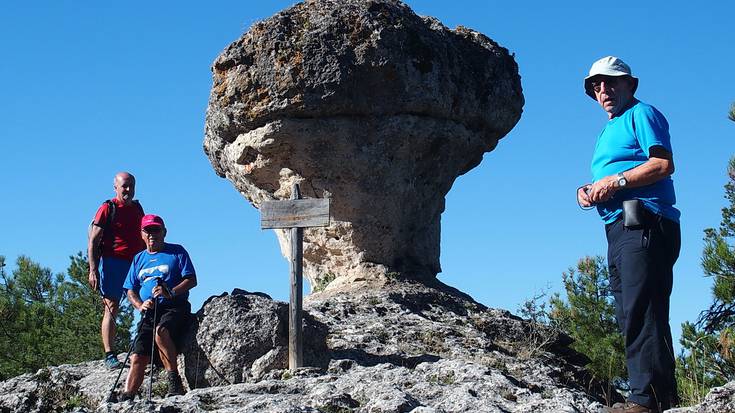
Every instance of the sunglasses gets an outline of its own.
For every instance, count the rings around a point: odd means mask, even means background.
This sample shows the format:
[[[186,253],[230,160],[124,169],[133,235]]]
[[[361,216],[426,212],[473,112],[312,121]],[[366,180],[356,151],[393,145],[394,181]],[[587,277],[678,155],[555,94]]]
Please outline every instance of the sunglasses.
[[[591,86],[595,93],[600,93],[602,86],[603,81],[606,87],[611,88],[616,88],[619,84],[622,77],[604,77],[592,81]]]
[[[149,234],[156,234],[161,232],[162,231],[162,227],[158,226],[148,226],[150,227],[142,228],[142,232],[143,231]]]

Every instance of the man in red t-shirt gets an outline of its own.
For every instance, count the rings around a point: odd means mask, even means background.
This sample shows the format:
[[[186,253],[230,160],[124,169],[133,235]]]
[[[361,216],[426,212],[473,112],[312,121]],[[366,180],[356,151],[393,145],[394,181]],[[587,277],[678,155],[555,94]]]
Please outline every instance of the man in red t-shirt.
[[[113,183],[116,196],[108,202],[103,203],[97,211],[89,234],[88,251],[89,270],[88,283],[94,289],[99,290],[105,304],[101,329],[101,333],[105,354],[105,365],[112,369],[119,367],[120,363],[112,349],[115,337],[115,320],[119,310],[119,304],[123,291],[122,287],[133,258],[139,252],[146,247],[140,236],[142,218],[144,213],[139,203],[133,200],[135,193],[135,177],[127,172],[116,173]]]

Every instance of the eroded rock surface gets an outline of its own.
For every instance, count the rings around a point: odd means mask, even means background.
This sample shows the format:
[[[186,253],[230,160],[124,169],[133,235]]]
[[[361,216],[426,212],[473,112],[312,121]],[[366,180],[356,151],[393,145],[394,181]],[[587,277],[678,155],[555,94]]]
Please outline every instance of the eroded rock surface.
[[[178,358],[189,388],[217,386],[239,383],[250,380],[256,380],[271,370],[288,368],[287,350],[288,342],[288,304],[273,300],[265,294],[236,289],[230,294],[210,297],[196,314],[196,324],[192,326],[186,347]],[[315,366],[326,366],[325,328],[315,321],[307,313],[303,325],[307,351],[305,353],[305,363]]]
[[[452,31],[433,18],[417,16],[405,3],[388,0],[313,0],[298,4],[252,26],[249,31],[223,51],[213,64],[213,85],[207,112],[204,148],[217,174],[228,179],[257,208],[265,200],[289,198],[293,181],[300,183],[304,197],[331,197],[331,226],[305,230],[304,273],[313,287],[334,280],[333,286],[348,285],[355,281],[380,279],[393,272],[419,279],[432,279],[439,271],[440,220],[445,197],[457,177],[478,165],[486,152],[491,151],[519,120],[524,102],[517,65],[507,50],[482,34],[460,26]],[[288,256],[286,231],[277,230],[283,253]]]
[[[723,386],[714,388],[712,389],[702,402],[694,406],[669,410],[667,413],[735,413],[735,381],[731,381]]]
[[[305,358],[310,366],[292,373],[285,369],[285,359],[279,361],[278,350],[286,339],[284,329],[279,327],[283,303],[270,301],[265,296],[238,291],[210,299],[198,314],[199,323],[194,332],[201,354],[217,366],[223,376],[235,380],[238,373],[242,383],[217,385],[217,377],[206,374],[198,379],[198,388],[194,388],[191,375],[187,377],[190,390],[186,395],[162,398],[162,379],[154,382],[154,404],[150,408],[141,397],[132,402],[103,403],[117,373],[106,370],[101,361],[49,368],[0,383],[0,412],[39,412],[75,409],[82,412],[265,412],[597,412],[601,410],[600,383],[593,382],[582,366],[584,357],[568,348],[569,338],[521,320],[506,311],[486,308],[468,297],[437,282],[433,287],[423,283],[394,280],[383,288],[325,292],[309,296],[305,301],[305,323],[314,327],[306,336]],[[182,368],[189,373],[194,353],[190,350],[184,358]],[[227,360],[232,363],[230,370],[218,360]],[[260,344],[269,341],[270,349]]]

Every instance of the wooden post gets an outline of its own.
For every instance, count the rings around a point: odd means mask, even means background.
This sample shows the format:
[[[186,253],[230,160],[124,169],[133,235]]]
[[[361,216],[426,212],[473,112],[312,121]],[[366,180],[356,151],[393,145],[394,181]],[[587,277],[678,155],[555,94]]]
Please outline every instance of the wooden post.
[[[298,368],[303,366],[303,342],[302,319],[303,277],[303,228],[299,227],[290,228],[291,248],[290,273],[290,285],[289,324],[289,369],[293,371]],[[300,192],[298,184],[294,183],[292,189],[291,200],[296,200],[300,199]]]
[[[294,370],[303,366],[303,330],[302,326],[303,272],[303,227],[329,226],[329,199],[300,199],[300,192],[298,184],[293,183],[291,200],[267,201],[261,205],[261,229],[289,229],[290,235],[290,291],[289,314],[289,370]]]

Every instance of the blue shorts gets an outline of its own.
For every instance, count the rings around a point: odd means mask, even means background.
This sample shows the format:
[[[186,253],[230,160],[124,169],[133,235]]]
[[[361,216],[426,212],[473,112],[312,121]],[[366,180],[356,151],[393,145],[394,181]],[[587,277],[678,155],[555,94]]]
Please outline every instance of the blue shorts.
[[[100,261],[100,290],[103,297],[119,302],[123,293],[123,284],[130,268],[132,261],[122,259],[113,257],[102,257]]]

